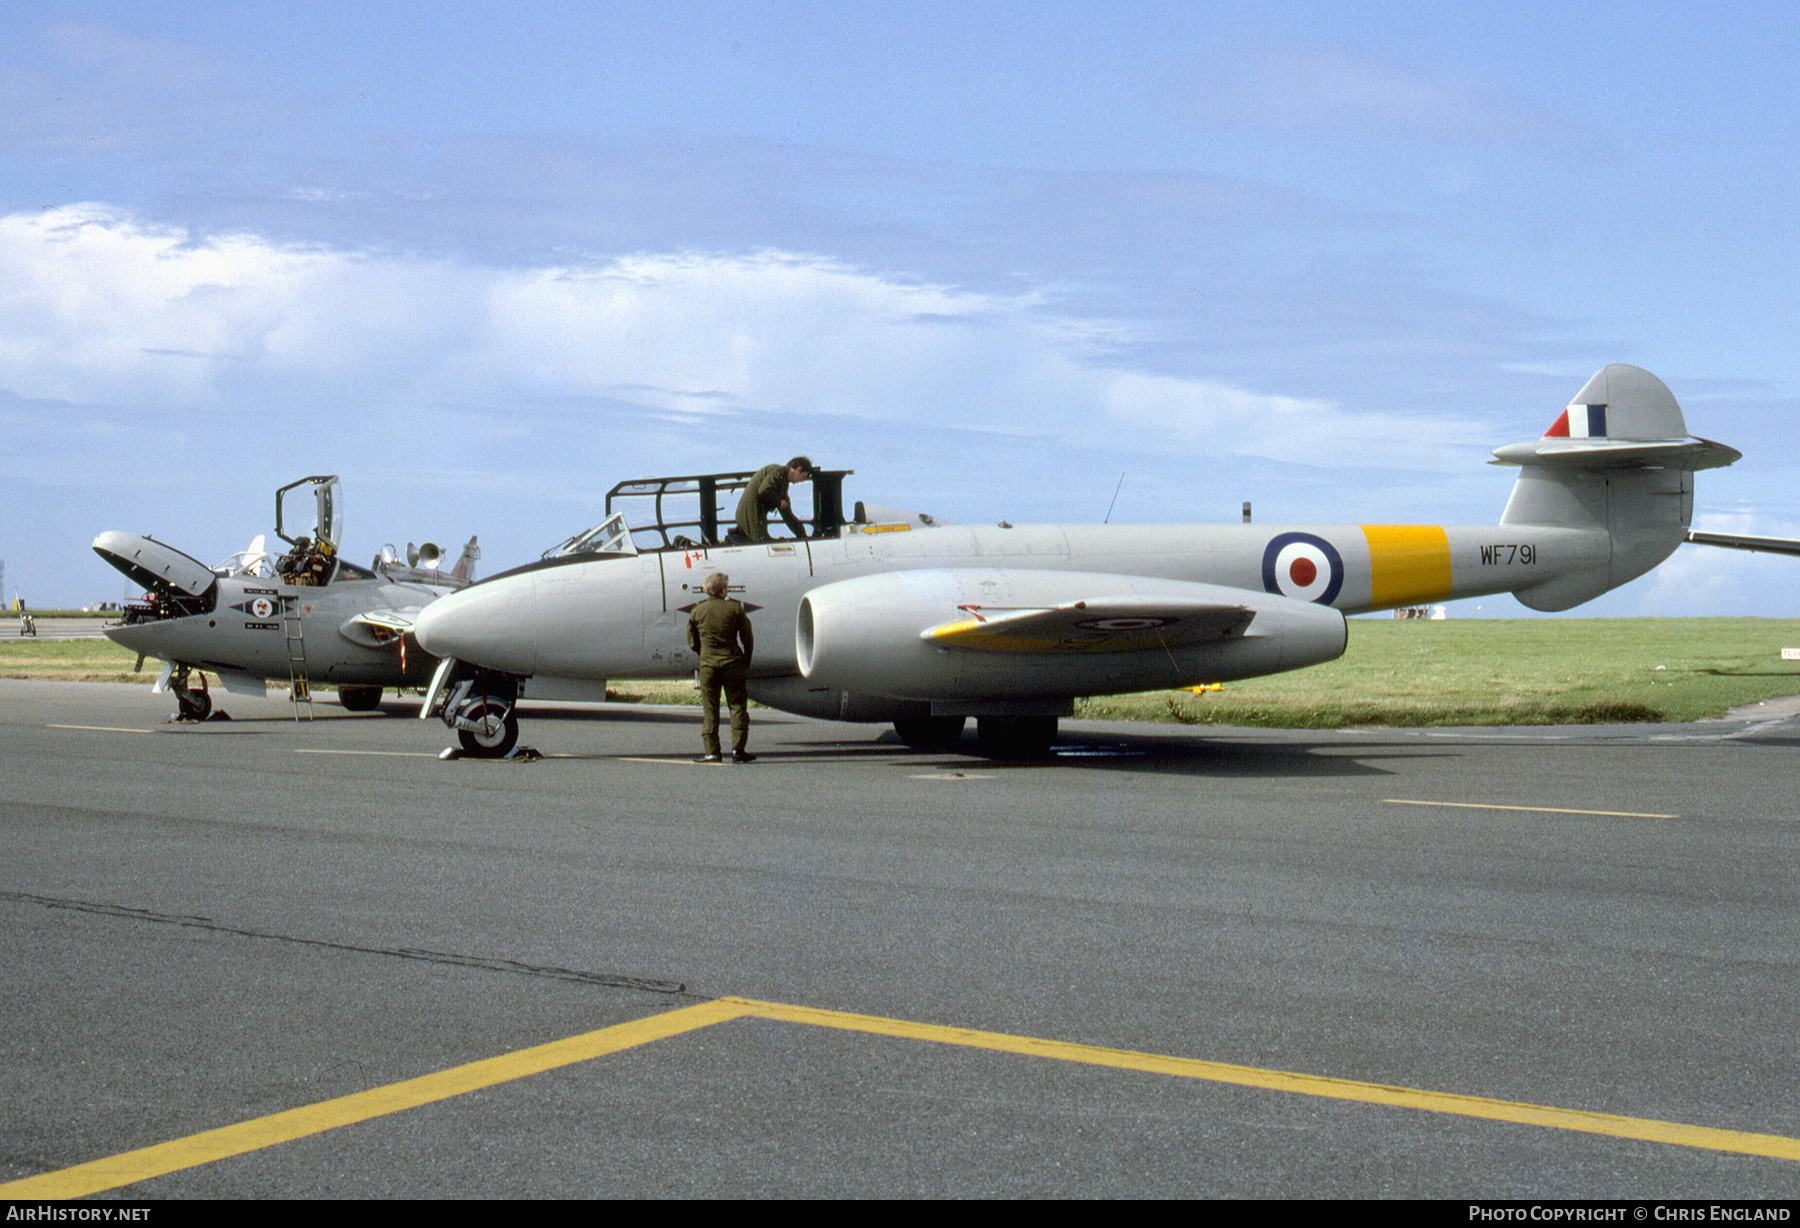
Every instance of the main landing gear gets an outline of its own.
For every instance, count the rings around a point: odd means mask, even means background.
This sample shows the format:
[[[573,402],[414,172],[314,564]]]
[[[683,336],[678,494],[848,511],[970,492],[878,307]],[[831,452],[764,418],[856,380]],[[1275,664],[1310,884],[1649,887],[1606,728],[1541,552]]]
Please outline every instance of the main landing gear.
[[[982,754],[996,760],[1018,761],[1046,757],[1058,733],[1058,718],[1053,716],[982,716],[977,718],[977,730]],[[966,718],[962,716],[925,716],[897,719],[894,728],[901,741],[910,748],[923,751],[944,751],[953,748],[961,738]]]
[[[992,717],[984,716],[977,719],[977,730],[983,754],[998,760],[1023,760],[1043,758],[1048,754],[1058,732],[1058,718],[1051,716],[1032,716]]]
[[[381,704],[382,688],[375,686],[339,686],[337,692],[340,705],[348,711],[359,712],[373,711]]]
[[[897,735],[905,745],[915,750],[930,751],[948,750],[956,744],[961,737],[966,721],[964,716],[921,716],[894,720],[894,727]]]

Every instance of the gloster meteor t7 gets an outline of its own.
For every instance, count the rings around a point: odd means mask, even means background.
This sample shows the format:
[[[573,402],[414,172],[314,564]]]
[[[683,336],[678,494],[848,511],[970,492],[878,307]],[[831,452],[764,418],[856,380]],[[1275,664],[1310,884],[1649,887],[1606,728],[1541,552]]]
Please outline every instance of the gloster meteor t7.
[[[973,715],[985,753],[1008,758],[1044,753],[1075,698],[1235,680],[1329,662],[1345,650],[1345,614],[1507,592],[1537,611],[1567,610],[1649,571],[1687,538],[1696,470],[1732,464],[1739,452],[1689,434],[1678,402],[1659,378],[1634,366],[1610,365],[1588,380],[1541,439],[1498,449],[1497,461],[1521,469],[1498,525],[949,525],[863,506],[843,517],[838,473],[818,475],[816,537],[750,545],[721,544],[717,501],[743,475],[718,475],[615,487],[614,494],[699,494],[697,521],[628,524],[621,513],[536,563],[491,577],[429,605],[416,621],[420,644],[443,661],[425,710],[458,730],[469,753],[504,755],[517,739],[516,700],[541,676],[586,678],[684,676],[695,668],[683,631],[705,575],[722,570],[755,616],[759,633],[749,692],[761,703],[808,717],[891,723],[910,746],[949,746]]]

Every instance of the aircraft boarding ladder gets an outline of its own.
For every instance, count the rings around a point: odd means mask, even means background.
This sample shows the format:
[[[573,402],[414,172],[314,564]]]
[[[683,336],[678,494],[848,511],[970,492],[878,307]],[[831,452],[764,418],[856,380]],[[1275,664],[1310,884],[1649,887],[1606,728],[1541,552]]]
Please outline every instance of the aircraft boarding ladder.
[[[314,719],[315,715],[307,672],[302,617],[298,597],[284,603],[284,622],[290,671],[290,695],[296,721]],[[304,716],[301,711],[301,705],[305,706]]]

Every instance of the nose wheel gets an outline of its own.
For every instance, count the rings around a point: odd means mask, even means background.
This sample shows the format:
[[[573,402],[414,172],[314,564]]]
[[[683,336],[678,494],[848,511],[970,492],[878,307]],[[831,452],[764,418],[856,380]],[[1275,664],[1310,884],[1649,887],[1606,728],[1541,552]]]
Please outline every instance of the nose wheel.
[[[514,749],[520,734],[516,708],[520,688],[518,679],[493,671],[478,671],[453,683],[440,708],[434,701],[428,701],[430,714],[439,715],[446,726],[456,731],[463,755],[476,758],[503,758]],[[456,667],[454,661],[447,658],[440,670]],[[434,680],[434,690],[440,685]]]
[[[471,757],[502,758],[516,746],[519,733],[518,720],[510,705],[492,700],[476,700],[462,715],[458,722],[458,737],[463,751]]]
[[[184,665],[176,668],[171,681],[171,688],[175,693],[178,704],[177,719],[184,722],[198,722],[207,720],[212,712],[212,702],[204,674],[190,673],[190,668]],[[198,686],[190,686],[190,676],[197,682]]]

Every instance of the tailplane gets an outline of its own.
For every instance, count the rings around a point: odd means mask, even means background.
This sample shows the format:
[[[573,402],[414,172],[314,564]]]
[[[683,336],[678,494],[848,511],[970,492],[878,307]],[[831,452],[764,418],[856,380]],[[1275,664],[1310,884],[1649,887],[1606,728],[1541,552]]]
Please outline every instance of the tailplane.
[[[1540,440],[1497,449],[1494,462],[1522,467],[1500,524],[1590,531],[1594,536],[1593,566],[1574,569],[1514,594],[1529,608],[1548,611],[1568,609],[1636,578],[1668,557],[1685,538],[1692,513],[1694,471],[1732,464],[1742,453],[1718,443],[1689,436],[1682,410],[1668,387],[1652,373],[1627,364],[1608,365],[1589,380]]]

